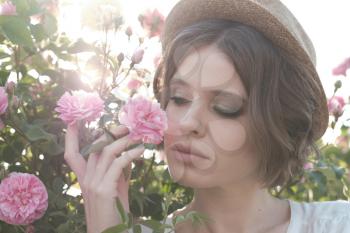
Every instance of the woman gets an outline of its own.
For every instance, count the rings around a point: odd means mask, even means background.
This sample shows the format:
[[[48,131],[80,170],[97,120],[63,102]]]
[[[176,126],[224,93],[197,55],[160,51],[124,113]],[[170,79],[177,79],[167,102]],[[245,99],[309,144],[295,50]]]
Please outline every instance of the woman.
[[[194,210],[205,213],[212,221],[195,230],[189,222],[177,225],[176,232],[213,232],[286,233],[350,232],[350,204],[346,202],[300,203],[276,198],[267,193],[268,188],[287,185],[292,179],[301,174],[307,156],[311,151],[319,152],[314,142],[323,135],[328,123],[328,113],[325,94],[315,68],[315,53],[311,42],[301,26],[285,6],[277,0],[182,0],[173,9],[167,18],[162,38],[164,64],[160,66],[154,84],[155,94],[168,115],[168,128],[161,148],[165,153],[170,173],[175,182],[194,189],[194,197],[191,203],[173,214],[181,214]],[[91,154],[87,164],[78,152],[78,133],[76,128],[70,126],[67,131],[65,160],[77,174],[83,193],[89,233],[96,233],[119,223],[117,212],[114,207],[116,197],[120,198],[124,206],[128,211],[128,182],[124,180],[122,169],[129,166],[131,161],[142,154],[144,148],[136,148],[124,153],[126,146],[140,142],[127,140],[127,127],[119,126],[111,131],[119,139],[105,147],[101,155]],[[151,232],[144,227],[143,232]],[[114,157],[119,154],[123,154],[118,158]]]

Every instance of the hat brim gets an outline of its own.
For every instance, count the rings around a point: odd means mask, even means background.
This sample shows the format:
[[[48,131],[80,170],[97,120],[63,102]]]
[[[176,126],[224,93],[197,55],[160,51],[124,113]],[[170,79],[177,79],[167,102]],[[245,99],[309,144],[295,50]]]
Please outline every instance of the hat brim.
[[[276,46],[286,51],[287,54],[297,57],[305,65],[310,68],[312,75],[319,87],[319,94],[318,104],[313,115],[313,123],[312,127],[313,135],[313,139],[316,140],[322,137],[328,126],[329,116],[326,97],[324,92],[323,87],[315,67],[316,65],[316,57],[314,48],[311,41],[300,24],[290,11],[279,1],[265,1],[261,5],[259,1],[245,0],[182,0],[175,5],[167,17],[161,37],[162,46],[164,51],[180,30],[197,22],[208,19],[225,19],[239,22],[252,27],[263,34],[267,38]]]

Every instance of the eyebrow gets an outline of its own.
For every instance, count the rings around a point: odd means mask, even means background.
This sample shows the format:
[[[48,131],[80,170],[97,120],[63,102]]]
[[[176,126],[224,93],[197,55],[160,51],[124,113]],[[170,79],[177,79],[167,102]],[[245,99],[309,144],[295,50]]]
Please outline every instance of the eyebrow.
[[[237,97],[241,98],[244,103],[246,101],[245,98],[236,93],[231,92],[222,90],[211,89],[213,90],[208,91],[216,96],[217,95],[222,95],[237,98]],[[174,78],[170,80],[170,82],[169,86],[172,85],[179,85],[188,87],[191,85],[182,79],[176,78]]]

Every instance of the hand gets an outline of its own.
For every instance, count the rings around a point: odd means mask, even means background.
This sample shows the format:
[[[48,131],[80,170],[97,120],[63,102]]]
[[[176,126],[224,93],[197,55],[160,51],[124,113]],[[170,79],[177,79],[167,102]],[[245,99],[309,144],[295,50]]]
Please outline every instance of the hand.
[[[87,161],[84,158],[79,152],[78,126],[68,126],[65,139],[65,151],[64,158],[70,167],[76,175],[81,188],[84,201],[84,206],[85,210],[88,233],[100,233],[104,230],[120,223],[120,219],[116,205],[116,198],[119,198],[126,212],[129,212],[129,206],[128,193],[130,176],[125,178],[123,172],[123,168],[131,169],[131,162],[142,155],[144,151],[143,145],[127,151],[124,150],[131,145],[141,143],[141,141],[133,141],[126,136],[129,132],[126,126],[121,125],[111,129],[111,133],[118,139],[110,144],[104,147],[101,154],[91,153]],[[106,135],[103,135],[93,143],[95,143],[101,140],[106,140]]]

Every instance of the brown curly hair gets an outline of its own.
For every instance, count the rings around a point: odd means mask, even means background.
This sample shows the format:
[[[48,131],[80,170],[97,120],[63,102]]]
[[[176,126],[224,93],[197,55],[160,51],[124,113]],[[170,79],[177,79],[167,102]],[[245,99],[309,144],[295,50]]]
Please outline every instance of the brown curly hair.
[[[209,45],[216,45],[231,61],[239,75],[248,95],[248,116],[251,123],[250,132],[259,152],[259,176],[264,187],[271,188],[278,186],[285,186],[300,179],[304,171],[303,167],[309,154],[314,151],[318,157],[320,152],[313,138],[312,123],[312,117],[317,101],[317,94],[320,90],[313,78],[304,78],[313,75],[311,71],[294,57],[289,55],[281,48],[273,44],[261,33],[251,27],[234,21],[218,19],[212,19],[199,22],[182,29],[163,52],[163,59],[156,72],[153,85],[154,93],[162,108],[165,109],[169,100],[169,82],[176,71],[176,67],[195,49]]]

